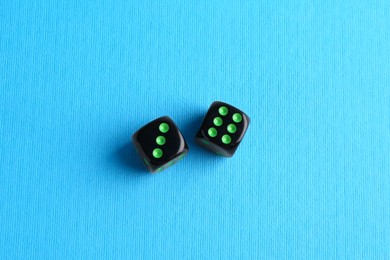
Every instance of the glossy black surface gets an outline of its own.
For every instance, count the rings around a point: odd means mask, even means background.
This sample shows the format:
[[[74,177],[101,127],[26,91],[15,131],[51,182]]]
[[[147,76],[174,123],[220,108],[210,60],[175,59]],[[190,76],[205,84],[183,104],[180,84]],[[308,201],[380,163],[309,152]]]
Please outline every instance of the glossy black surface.
[[[250,118],[244,112],[233,106],[229,104],[218,101],[214,101],[211,105],[208,111],[196,136],[196,142],[205,148],[222,156],[228,157],[232,157],[242,140],[247,130],[248,126],[250,122]],[[242,118],[241,122],[238,123],[233,121],[233,115],[236,113],[240,114]],[[231,137],[231,141],[228,145],[222,142],[222,136],[227,135]],[[215,128],[218,133],[215,137],[210,136],[208,132],[211,127]],[[236,128],[236,133],[230,133],[227,128],[229,124],[233,124]],[[228,109],[228,115],[222,115],[218,110],[223,106]],[[223,122],[221,126],[216,125],[213,121],[216,117],[220,117]]]
[[[150,172],[159,172],[171,166],[185,156],[189,150],[184,138],[174,122],[173,122],[171,118],[165,116],[156,119],[142,127],[132,137],[133,144]],[[158,147],[163,153],[160,159],[153,156],[153,151]],[[169,126],[169,130],[165,133],[159,130],[159,126],[163,123],[165,123]],[[162,136],[166,139],[165,144],[159,145],[156,141],[156,137]]]

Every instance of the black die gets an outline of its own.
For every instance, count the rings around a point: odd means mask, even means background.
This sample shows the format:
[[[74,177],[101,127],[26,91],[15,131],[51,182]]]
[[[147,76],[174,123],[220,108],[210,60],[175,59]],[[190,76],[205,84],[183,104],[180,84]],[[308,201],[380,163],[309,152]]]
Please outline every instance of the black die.
[[[138,153],[151,173],[159,172],[171,166],[185,156],[189,150],[184,138],[174,122],[167,115],[154,120],[141,128],[132,136],[132,140]]]
[[[209,150],[225,157],[232,157],[246,133],[250,120],[246,114],[240,110],[224,102],[217,101],[212,103],[208,111],[196,136],[197,143]]]

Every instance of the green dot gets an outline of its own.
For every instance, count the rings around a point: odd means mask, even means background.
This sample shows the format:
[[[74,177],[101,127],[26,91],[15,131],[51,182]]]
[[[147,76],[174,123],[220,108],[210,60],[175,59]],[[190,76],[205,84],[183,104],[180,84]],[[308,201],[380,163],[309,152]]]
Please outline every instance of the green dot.
[[[223,124],[223,120],[219,117],[215,117],[213,121],[213,123],[217,126],[221,126]]]
[[[218,132],[217,131],[214,127],[210,127],[212,128],[209,128],[208,132],[209,136],[213,137],[217,136]]]
[[[231,141],[231,137],[230,136],[226,134],[227,135],[223,135],[222,138],[222,142],[225,144],[229,144]]]
[[[163,151],[159,148],[155,148],[157,149],[154,149],[152,153],[153,155],[153,157],[157,158],[161,158],[163,154]]]
[[[156,139],[156,143],[159,145],[164,145],[166,141],[165,137],[163,136],[158,136]]]
[[[221,106],[218,111],[219,111],[219,112],[222,116],[226,116],[228,113],[228,108],[224,106]]]
[[[166,123],[161,123],[159,126],[159,130],[163,133],[167,133],[169,130],[169,125]]]
[[[237,129],[235,125],[233,124],[229,124],[227,127],[228,132],[233,134],[234,133],[238,130]]]
[[[233,114],[232,118],[234,122],[238,123],[242,121],[242,115],[238,113],[234,113],[236,114]]]

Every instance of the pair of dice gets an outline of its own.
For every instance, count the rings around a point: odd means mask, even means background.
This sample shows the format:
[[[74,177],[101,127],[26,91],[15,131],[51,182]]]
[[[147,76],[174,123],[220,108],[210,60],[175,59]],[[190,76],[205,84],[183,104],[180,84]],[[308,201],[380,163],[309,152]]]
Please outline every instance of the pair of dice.
[[[188,153],[189,149],[186,141],[174,122],[169,117],[165,116],[154,120],[141,128],[132,136],[133,144],[147,167],[151,173],[159,172],[171,166],[180,160]],[[219,155],[227,157],[232,157],[244,136],[250,121],[249,117],[242,111],[224,102],[217,101],[212,103],[208,111],[196,136],[197,143],[209,150]]]

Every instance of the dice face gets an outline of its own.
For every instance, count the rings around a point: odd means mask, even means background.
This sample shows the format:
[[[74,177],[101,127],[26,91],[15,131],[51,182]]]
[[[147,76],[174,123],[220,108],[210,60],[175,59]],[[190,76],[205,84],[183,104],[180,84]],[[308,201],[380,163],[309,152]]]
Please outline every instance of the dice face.
[[[141,128],[132,136],[132,140],[135,147],[150,172],[159,172],[171,166],[185,156],[189,150],[184,138],[175,124],[169,117],[165,116],[154,120]]]
[[[232,157],[234,154],[244,136],[248,127],[250,120],[246,114],[240,110],[224,102],[217,101],[212,103],[208,111],[196,136],[197,143],[209,150],[225,157]]]

